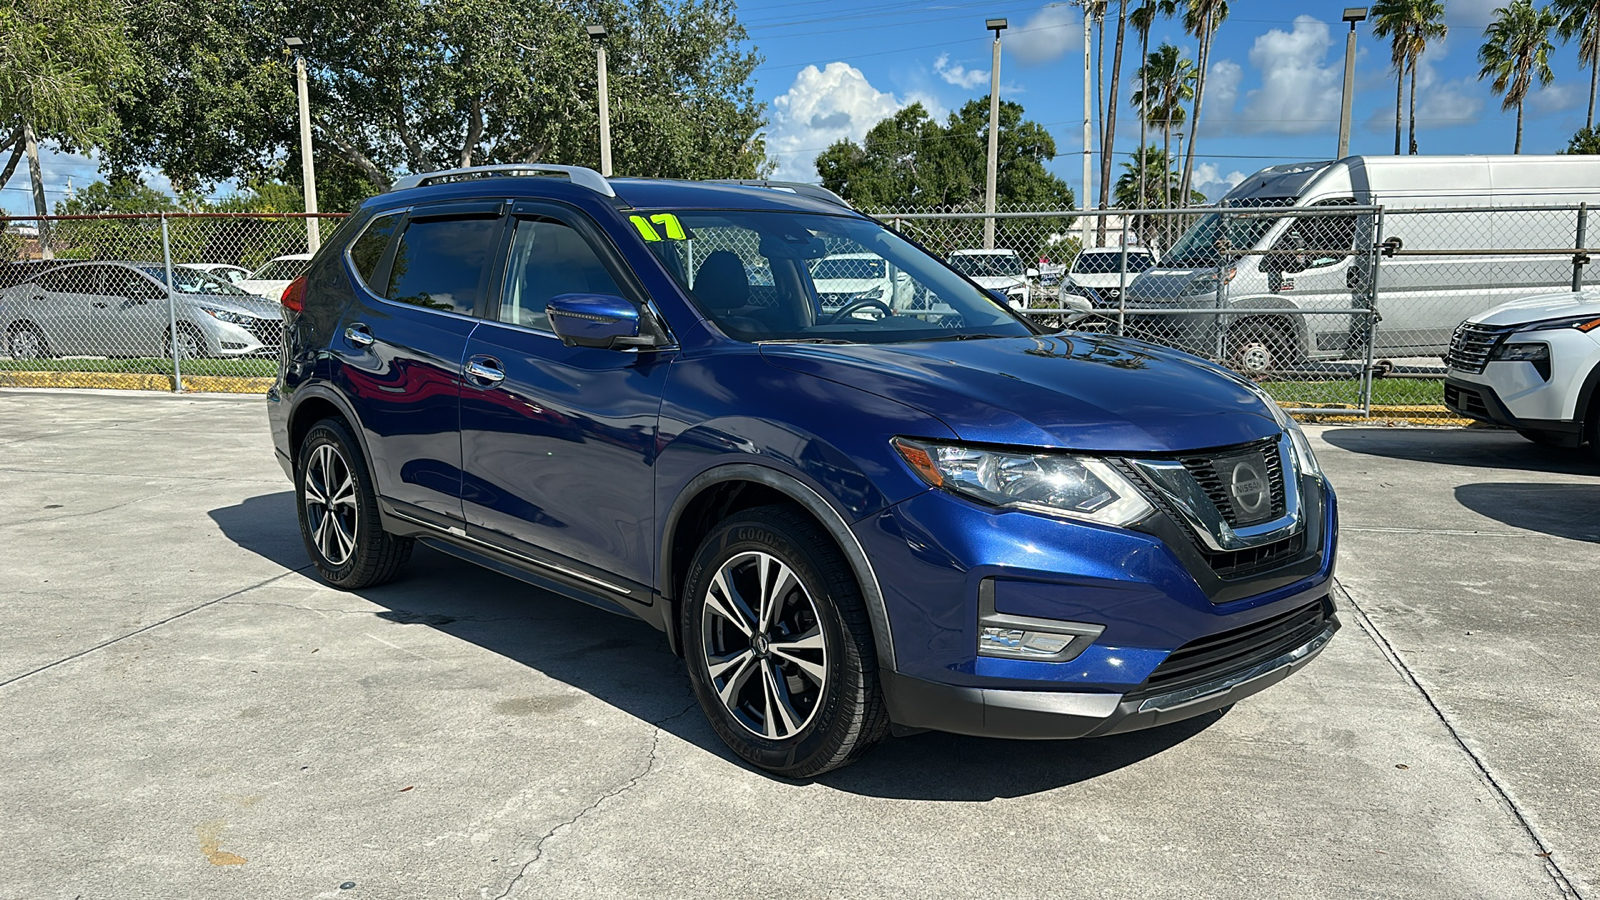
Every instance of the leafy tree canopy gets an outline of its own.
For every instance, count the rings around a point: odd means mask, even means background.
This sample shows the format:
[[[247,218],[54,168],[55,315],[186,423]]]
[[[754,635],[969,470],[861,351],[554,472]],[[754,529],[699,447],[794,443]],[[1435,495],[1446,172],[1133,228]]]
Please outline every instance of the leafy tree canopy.
[[[614,168],[617,174],[689,178],[755,176],[764,161],[762,106],[755,102],[748,78],[760,59],[748,49],[731,0],[476,0],[472,3],[423,0],[276,0],[240,4],[232,0],[145,0],[127,10],[131,37],[146,57],[116,108],[123,134],[106,152],[110,172],[128,172],[141,163],[158,167],[181,186],[234,178],[299,180],[298,116],[293,73],[282,52],[282,36],[305,38],[319,193],[347,199],[322,206],[339,209],[388,184],[396,174],[468,165],[541,161],[598,166],[597,65],[584,25],[606,25]]]
[[[97,181],[77,191],[73,197],[56,203],[55,214],[60,215],[140,214],[178,211],[180,207],[178,202],[171,196],[147,185],[136,177],[120,177],[105,181]]]
[[[1584,154],[1593,155],[1600,154],[1600,129],[1586,127],[1580,129],[1572,138],[1567,148],[1562,152],[1566,154]]]

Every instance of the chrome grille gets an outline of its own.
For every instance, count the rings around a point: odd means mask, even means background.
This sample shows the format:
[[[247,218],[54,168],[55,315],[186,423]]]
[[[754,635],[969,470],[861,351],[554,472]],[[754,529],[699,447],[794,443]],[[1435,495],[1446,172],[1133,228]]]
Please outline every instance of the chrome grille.
[[[1501,339],[1512,330],[1512,326],[1490,326],[1464,322],[1455,329],[1445,361],[1449,368],[1473,374],[1482,373],[1494,349]]]
[[[1211,456],[1183,458],[1181,462],[1215,506],[1223,519],[1232,527],[1275,519],[1284,515],[1286,502],[1282,467],[1276,438],[1270,438],[1244,447]],[[1260,456],[1267,472],[1270,494],[1270,511],[1247,522],[1242,523],[1222,477],[1218,470],[1218,462],[1256,454]]]

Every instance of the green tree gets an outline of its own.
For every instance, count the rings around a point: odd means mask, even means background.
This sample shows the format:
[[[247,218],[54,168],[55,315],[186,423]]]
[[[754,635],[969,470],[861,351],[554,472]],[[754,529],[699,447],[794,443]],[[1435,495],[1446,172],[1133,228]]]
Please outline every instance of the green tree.
[[[28,159],[36,215],[47,215],[38,147],[40,140],[49,140],[70,151],[96,147],[115,130],[117,122],[111,111],[119,82],[131,69],[131,59],[116,0],[0,0],[0,137],[0,152],[11,151],[0,177],[0,184],[7,183],[24,154]],[[49,254],[48,234],[41,222],[41,238]]]
[[[1578,39],[1580,63],[1590,66],[1591,76],[1588,109],[1585,128],[1593,128],[1597,85],[1600,81],[1600,0],[1552,0],[1548,9],[1559,17],[1557,32],[1564,42]]]
[[[56,203],[55,215],[145,214],[177,211],[180,205],[172,196],[149,186],[136,177],[120,177],[109,180],[97,181],[77,191],[73,197]]]
[[[1195,154],[1196,136],[1202,109],[1206,79],[1214,37],[1229,12],[1228,0],[1185,0],[1185,14],[1184,23],[1187,31],[1198,39],[1197,75],[1194,93],[1193,112],[1189,119],[1189,146],[1185,156],[1179,197],[1188,196],[1192,178]]]
[[[1568,146],[1562,153],[1567,154],[1580,154],[1595,155],[1600,154],[1600,130],[1587,126],[1578,131],[1571,140]]]
[[[847,140],[837,142],[817,157],[815,165],[824,185],[864,209],[907,212],[938,211],[975,212],[983,209],[987,153],[988,97],[969,101],[942,123],[931,118],[921,104],[914,104],[873,126],[860,144]],[[1044,164],[1056,157],[1055,141],[1043,127],[1025,119],[1022,105],[1002,100],[999,111],[1000,128],[997,173],[997,204],[1011,208],[1062,210],[1074,207],[1074,193],[1064,181],[1048,172]],[[1049,231],[1066,231],[1073,218],[1056,216],[1043,222],[1033,220],[1025,227],[997,223],[997,239],[1029,259],[1038,254]],[[974,246],[966,236],[933,242],[940,251]]]
[[[1143,208],[1173,208],[1169,198],[1177,196],[1180,175],[1174,168],[1168,153],[1150,144],[1123,165],[1124,172],[1116,181],[1115,198],[1118,205],[1124,208],[1140,208],[1140,198],[1144,196],[1151,205]],[[1166,217],[1136,216],[1130,226],[1139,237],[1141,243],[1150,244]],[[1206,202],[1205,194],[1191,190],[1189,204],[1200,205]]]
[[[1149,55],[1148,41],[1150,32],[1158,15],[1164,18],[1174,15],[1177,9],[1177,0],[1140,0],[1140,5],[1129,14],[1128,18],[1140,36],[1140,52],[1141,70]],[[1147,97],[1136,94],[1134,104],[1139,107],[1140,134],[1139,147],[1145,147],[1148,143],[1147,129],[1149,116],[1146,107]],[[1141,193],[1138,202],[1139,208],[1143,208],[1145,200]]]
[[[1185,103],[1194,97],[1197,77],[1194,63],[1183,57],[1176,46],[1164,42],[1156,51],[1149,54],[1138,72],[1138,85],[1130,101],[1143,110],[1148,124],[1160,127],[1163,135],[1162,159],[1171,159],[1171,135],[1173,127],[1183,127],[1187,114]],[[1148,201],[1160,208],[1170,208],[1175,194],[1166,186],[1158,201]],[[1181,188],[1181,183],[1172,187]]]
[[[1391,63],[1395,70],[1397,79],[1395,140],[1395,155],[1401,154],[1402,100],[1405,76],[1410,75],[1409,132],[1409,153],[1418,153],[1415,120],[1417,63],[1430,41],[1443,41],[1449,31],[1444,21],[1444,4],[1438,0],[1379,0],[1372,8],[1373,28],[1375,36],[1391,38]]]
[[[748,80],[760,58],[747,49],[732,0],[600,0],[579,6],[552,0],[482,0],[470,4],[422,0],[285,0],[272,4],[240,4],[219,0],[148,0],[130,9],[130,27],[148,59],[119,109],[126,137],[108,158],[113,170],[155,164],[180,184],[213,182],[232,177],[298,179],[298,118],[292,71],[282,63],[280,36],[298,33],[311,43],[306,52],[318,176],[367,183],[346,186],[351,197],[387,188],[394,175],[466,165],[547,161],[596,166],[599,159],[595,59],[585,24],[607,25],[614,158],[617,173],[663,177],[754,176],[766,158],[758,134],[763,115]]]
[[[1481,64],[1479,79],[1490,78],[1493,92],[1503,95],[1502,110],[1517,109],[1514,153],[1520,153],[1523,130],[1523,105],[1534,80],[1545,86],[1554,79],[1547,57],[1553,48],[1549,34],[1557,25],[1557,16],[1549,8],[1536,9],[1530,0],[1514,0],[1507,6],[1496,9],[1492,21],[1484,31],[1485,39],[1479,50],[1478,59]]]

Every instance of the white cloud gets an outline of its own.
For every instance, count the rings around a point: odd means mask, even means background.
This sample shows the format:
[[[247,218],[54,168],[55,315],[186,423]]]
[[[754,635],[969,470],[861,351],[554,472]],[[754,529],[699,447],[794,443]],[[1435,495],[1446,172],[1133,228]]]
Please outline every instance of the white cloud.
[[[1232,117],[1243,75],[1243,68],[1230,60],[1224,59],[1212,63],[1207,78],[1202,113],[1202,128],[1209,132],[1215,129],[1218,123],[1225,122]]]
[[[1430,45],[1418,61],[1416,72],[1416,117],[1419,129],[1419,149],[1423,143],[1420,132],[1430,129],[1475,124],[1484,105],[1485,87],[1473,78],[1465,77],[1448,81],[1441,78],[1436,67],[1449,53],[1449,41],[1441,41]],[[1372,131],[1392,134],[1395,122],[1393,105],[1386,102],[1365,124]],[[1406,103],[1409,108],[1410,76],[1406,80]],[[1432,153],[1439,148],[1429,148]],[[1392,69],[1388,76],[1394,77]]]
[[[1219,199],[1230,190],[1248,177],[1246,173],[1236,170],[1222,174],[1218,166],[1212,163],[1196,162],[1193,175],[1193,188],[1200,191],[1211,201]]]
[[[1274,28],[1257,37],[1249,54],[1250,63],[1261,74],[1261,87],[1246,92],[1242,111],[1232,120],[1222,109],[1212,121],[1217,127],[1240,133],[1303,134],[1330,130],[1338,121],[1342,88],[1342,60],[1330,65],[1324,64],[1333,42],[1329,26],[1308,16],[1299,16],[1294,20],[1292,32]]]
[[[942,52],[933,62],[933,69],[945,83],[971,90],[989,82],[991,73],[987,70],[967,69],[959,64],[950,64],[948,54]]]
[[[1021,26],[1006,32],[1003,37],[1003,49],[1012,54],[1024,65],[1036,65],[1052,61],[1073,50],[1081,50],[1083,34],[1082,18],[1077,11],[1065,3],[1051,3],[1041,9]]]
[[[799,72],[789,90],[772,101],[772,120],[766,132],[767,149],[778,162],[774,178],[814,182],[818,177],[814,165],[816,156],[833,143],[843,139],[860,141],[872,126],[920,98],[909,97],[903,102],[890,93],[875,90],[861,71],[843,62],[832,62],[820,70],[815,66],[808,66]],[[932,115],[939,115],[944,111],[923,101]]]
[[[1530,94],[1528,100],[1529,105],[1538,112],[1547,113],[1561,112],[1584,107],[1587,103],[1588,91],[1587,85],[1583,85],[1576,82],[1564,82],[1558,81],[1542,87]]]

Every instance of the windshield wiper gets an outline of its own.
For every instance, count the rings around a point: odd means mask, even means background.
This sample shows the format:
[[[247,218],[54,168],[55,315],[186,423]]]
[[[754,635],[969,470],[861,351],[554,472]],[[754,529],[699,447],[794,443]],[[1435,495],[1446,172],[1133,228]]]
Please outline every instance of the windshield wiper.
[[[983,339],[998,339],[1023,336],[1024,335],[1007,335],[983,333],[958,333],[922,339],[928,342],[957,341]]]
[[[771,339],[756,341],[757,345],[774,344],[836,344],[840,345],[856,343],[855,342],[838,338],[816,337]]]

